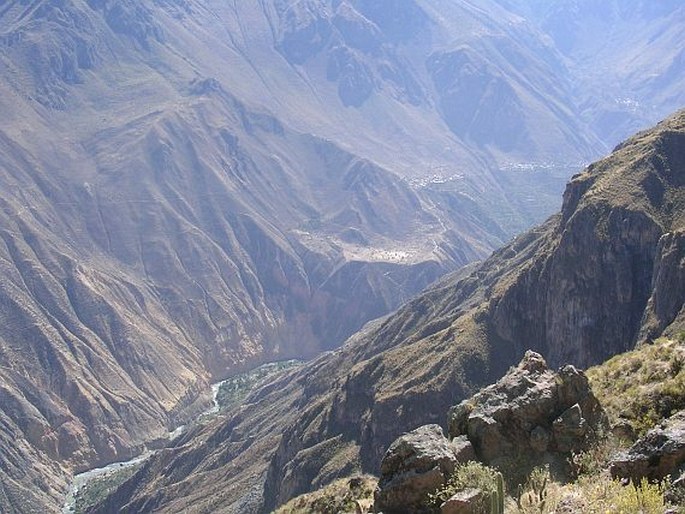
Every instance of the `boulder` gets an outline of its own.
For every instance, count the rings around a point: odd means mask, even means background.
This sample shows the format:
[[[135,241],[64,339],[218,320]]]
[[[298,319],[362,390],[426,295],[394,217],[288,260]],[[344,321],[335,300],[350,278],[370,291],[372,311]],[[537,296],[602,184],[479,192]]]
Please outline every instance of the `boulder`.
[[[616,439],[633,442],[637,439],[637,437],[635,430],[629,421],[621,419],[611,426],[611,432]]]
[[[577,403],[562,413],[553,423],[554,440],[556,441],[557,449],[562,452],[569,452],[573,450],[578,441],[581,441],[587,432],[587,426],[580,407]]]
[[[451,445],[455,452],[457,456],[457,461],[461,463],[467,462],[472,460],[476,460],[475,452],[471,443],[466,436],[459,436],[452,439]]]
[[[474,457],[474,452],[470,443],[464,437],[451,441],[446,438],[441,427],[437,425],[426,425],[404,435],[397,439],[388,449],[381,463],[381,474],[375,496],[375,509],[385,514],[418,513],[425,511],[426,496],[443,485],[454,471],[458,463],[468,461]]]
[[[659,426],[652,429],[643,437],[639,439],[627,450],[616,455],[609,466],[612,476],[620,478],[628,478],[637,482],[644,477],[653,480],[661,479],[668,475],[677,476],[677,472],[685,462],[685,411],[680,411]]]
[[[563,463],[570,452],[582,450],[599,431],[608,430],[608,421],[605,413],[592,392],[585,374],[572,366],[564,366],[557,373],[551,370],[541,355],[529,350],[518,366],[511,369],[502,379],[452,408],[449,413],[449,437],[466,436],[473,445],[477,458],[487,464],[506,467],[515,464],[523,472],[525,468],[555,459]]]
[[[480,489],[474,488],[470,488],[458,492],[451,497],[440,506],[440,514],[481,514],[484,495]]]

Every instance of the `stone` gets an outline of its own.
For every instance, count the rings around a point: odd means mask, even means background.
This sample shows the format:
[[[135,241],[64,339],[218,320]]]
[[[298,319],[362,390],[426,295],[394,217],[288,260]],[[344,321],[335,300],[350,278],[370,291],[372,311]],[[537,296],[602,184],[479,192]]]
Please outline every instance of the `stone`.
[[[582,410],[577,403],[568,409],[559,417],[553,422],[554,439],[558,450],[564,452],[569,452],[580,445],[587,431],[587,425],[585,420],[582,415]]]
[[[458,492],[451,497],[440,506],[440,514],[482,514],[482,506],[484,499],[484,494],[480,489],[474,488],[470,488]]]
[[[351,491],[352,490],[357,489],[361,487],[364,483],[364,479],[361,477],[353,477],[349,479],[348,485]]]
[[[458,438],[452,442],[445,437],[441,427],[437,425],[426,425],[404,435],[397,439],[388,449],[381,463],[381,474],[375,496],[375,508],[387,514],[410,512],[422,512],[428,495],[443,485],[454,471],[458,463],[467,461],[474,456],[472,445],[464,438]]]
[[[537,452],[541,453],[546,451],[548,447],[550,439],[550,435],[548,430],[540,426],[536,426],[533,430],[530,435],[530,443],[532,448]]]
[[[619,440],[630,441],[632,442],[636,440],[636,434],[634,429],[630,423],[626,420],[619,420],[611,427],[611,431],[613,436]]]
[[[472,460],[476,460],[475,452],[471,443],[466,436],[460,436],[452,439],[452,445],[457,456],[458,462],[467,462]]]
[[[612,476],[619,478],[626,478],[637,482],[644,478],[655,480],[661,479],[668,475],[675,475],[678,470],[685,462],[685,411],[680,411],[659,426],[652,429],[643,437],[639,439],[627,450],[616,455],[611,461],[610,468]]]
[[[667,490],[664,495],[664,499],[670,503],[676,505],[683,505],[685,502],[685,472],[681,472],[677,478],[671,482]]]

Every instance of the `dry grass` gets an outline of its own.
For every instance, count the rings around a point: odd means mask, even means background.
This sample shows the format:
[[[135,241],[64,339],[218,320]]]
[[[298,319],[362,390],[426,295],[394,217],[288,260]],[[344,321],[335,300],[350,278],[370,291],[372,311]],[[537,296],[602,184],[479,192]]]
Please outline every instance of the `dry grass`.
[[[434,493],[429,495],[428,505],[437,511],[443,503],[458,492],[470,488],[475,488],[485,493],[472,508],[477,512],[489,512],[492,499],[498,498],[502,501],[503,491],[503,482],[501,474],[496,470],[480,463],[476,461],[470,461],[459,466],[446,484]]]
[[[360,513],[365,514],[370,511],[373,501],[373,494],[377,484],[377,479],[369,474],[338,480],[314,492],[296,497],[276,510],[274,514],[345,514],[349,513],[354,514]]]
[[[612,423],[627,421],[639,436],[666,417],[685,406],[685,340],[661,338],[653,343],[615,357],[587,371],[593,391],[606,410]],[[576,481],[566,484],[555,482],[540,469],[536,469],[526,485],[510,497],[506,511],[521,514],[569,514],[579,512],[594,514],[662,514],[668,506],[664,500],[664,493],[667,483],[651,484],[644,480],[638,485],[624,485],[611,478],[607,470],[610,457],[627,444],[609,433],[606,438],[590,450],[573,456],[571,464],[577,475]]]
[[[644,345],[633,351],[616,356],[608,361],[587,371],[593,391],[608,413],[612,424],[622,420],[631,424],[638,434],[643,434],[662,419],[685,407],[685,343],[679,341],[662,338],[649,345]]]
[[[667,483],[651,484],[644,479],[639,485],[623,485],[617,480],[612,479],[606,470],[593,474],[580,476],[575,482],[564,484],[552,481],[548,472],[539,469],[534,471],[538,476],[532,477],[520,493],[509,499],[505,511],[518,514],[573,514],[581,512],[588,514],[663,514],[668,506],[664,499],[664,493]]]

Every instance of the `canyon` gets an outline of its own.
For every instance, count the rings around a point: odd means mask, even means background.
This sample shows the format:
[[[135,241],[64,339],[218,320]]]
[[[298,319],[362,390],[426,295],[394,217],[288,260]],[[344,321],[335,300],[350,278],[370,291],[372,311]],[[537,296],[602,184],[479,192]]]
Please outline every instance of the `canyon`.
[[[0,509],[4,512],[58,512],[72,474],[131,457],[162,444],[169,432],[195,418],[211,404],[211,383],[277,359],[302,358],[326,369],[344,340],[362,340],[383,321],[373,321],[406,304],[419,310],[411,318],[436,314],[414,297],[440,277],[486,257],[512,237],[557,210],[566,179],[635,130],[657,121],[685,103],[682,71],[683,9],[678,2],[610,1],[606,13],[587,2],[577,11],[561,0],[552,11],[543,2],[406,0],[356,1],[80,0],[9,0],[0,6],[0,263]],[[638,325],[644,338],[660,332],[678,301],[659,288],[646,323],[635,320],[652,275],[669,284],[680,243],[676,235],[660,240],[663,225],[630,213],[624,243],[637,254],[615,268],[651,266],[656,256],[641,250],[657,242],[663,274],[645,271],[628,290],[618,275],[598,289],[636,305],[612,326],[619,331],[596,353],[589,343],[605,333],[581,323],[574,346],[550,344],[551,360],[591,361],[629,346]],[[547,303],[547,298],[528,295],[545,283],[571,289],[559,263],[553,276],[528,275],[529,285],[498,297],[498,335],[508,341],[521,331],[537,345],[592,313],[581,308],[534,313],[545,325],[518,321],[521,302]],[[523,262],[554,223],[540,227],[494,255],[503,265]],[[299,474],[270,477],[264,505],[272,506],[305,487]],[[510,348],[496,366],[465,365],[464,392],[496,376],[521,348]],[[348,380],[354,392],[368,396],[388,378],[361,369]],[[317,398],[326,380],[309,370],[282,391],[301,385]],[[285,427],[276,412],[316,412],[316,404],[301,399],[275,408],[273,425]],[[431,358],[418,353],[406,376],[429,376],[434,370]],[[274,445],[280,437],[271,424],[243,437]],[[397,337],[385,332],[359,356],[390,348]],[[392,434],[377,430],[366,467]],[[398,391],[377,404],[389,413],[400,408]],[[338,423],[350,431],[356,415],[341,409]],[[588,184],[572,182],[567,197],[580,197]],[[568,264],[575,262],[578,245],[566,239]],[[468,267],[448,280],[474,281]],[[460,358],[479,362],[481,353],[466,350]],[[406,411],[406,423],[432,414]],[[372,426],[386,414],[375,414],[360,426]],[[598,36],[614,27],[609,46]],[[174,443],[190,442],[199,427]],[[295,448],[278,451],[287,462]],[[341,446],[353,453],[356,445],[344,440]],[[571,15],[570,34],[560,24]],[[624,220],[609,218],[608,231]],[[260,410],[244,415],[257,421]]]

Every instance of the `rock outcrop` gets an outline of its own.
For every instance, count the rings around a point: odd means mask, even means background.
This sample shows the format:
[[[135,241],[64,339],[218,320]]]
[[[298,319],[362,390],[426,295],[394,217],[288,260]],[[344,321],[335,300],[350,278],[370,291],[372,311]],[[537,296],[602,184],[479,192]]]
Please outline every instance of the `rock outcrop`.
[[[394,514],[410,512],[418,513],[424,511],[428,495],[446,483],[458,464],[472,460],[475,456],[471,444],[464,440],[451,441],[445,438],[441,427],[437,425],[426,425],[398,438],[388,449],[381,463],[381,472],[377,491],[375,497],[375,511],[387,514]]]
[[[669,475],[677,478],[682,473],[685,460],[685,411],[680,411],[666,420],[660,425],[648,431],[646,435],[639,439],[627,450],[614,457],[610,464],[610,472],[614,477],[623,478],[628,478],[638,484],[643,477],[652,480],[660,480]]]
[[[478,459],[487,464],[508,469],[514,467],[523,474],[534,465],[554,460],[559,464],[563,463],[571,452],[583,450],[594,437],[608,429],[608,418],[590,389],[587,378],[583,372],[570,365],[564,366],[557,372],[551,371],[541,355],[529,350],[520,363],[496,383],[483,389],[477,394],[451,409],[448,416],[450,438],[466,436],[473,445]]]
[[[586,375],[571,365],[564,366],[557,372],[551,371],[541,355],[528,350],[519,364],[497,382],[451,409],[448,414],[448,439],[437,425],[424,426],[400,437],[390,446],[381,463],[381,475],[375,497],[377,511],[386,513],[432,512],[427,505],[428,495],[446,483],[458,463],[475,460],[507,470],[510,480],[522,477],[535,466],[546,462],[562,472],[570,453],[582,451],[608,429],[608,418],[592,393]],[[472,502],[469,498],[478,496],[478,491],[468,491],[446,501],[444,512],[468,512]],[[463,449],[458,456],[455,447]]]

